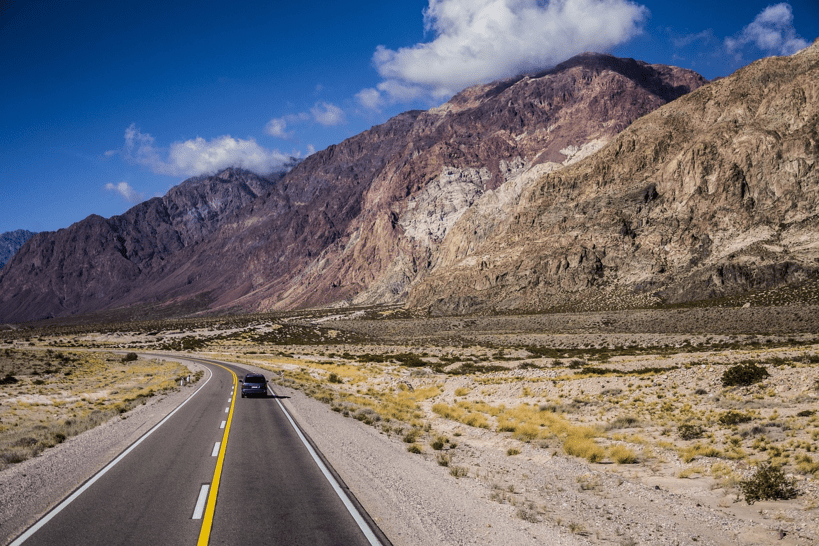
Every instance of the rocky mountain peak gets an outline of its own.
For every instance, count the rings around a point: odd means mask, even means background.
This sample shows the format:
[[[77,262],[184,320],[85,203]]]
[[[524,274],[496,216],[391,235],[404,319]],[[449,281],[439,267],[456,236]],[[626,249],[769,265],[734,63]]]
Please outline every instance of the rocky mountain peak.
[[[486,222],[484,216],[462,220],[445,240],[432,273],[413,288],[407,303],[438,313],[463,313],[504,309],[586,309],[639,306],[732,296],[804,282],[819,275],[819,122],[819,47],[815,44],[793,56],[764,59],[682,97],[637,120],[594,155],[564,169],[547,173],[523,190],[511,208],[480,241],[467,234]]]
[[[28,243],[0,275],[0,318],[9,322],[134,306],[161,314],[169,302],[190,302],[187,311],[263,310],[346,303],[383,303],[400,301],[440,263],[440,250],[450,248],[446,241],[469,219],[491,217],[454,255],[469,252],[501,225],[521,197],[542,173],[562,169],[599,149],[640,117],[706,82],[692,71],[591,54],[579,56],[551,70],[467,89],[436,110],[408,112],[310,156],[279,176],[260,176],[235,168],[184,182],[160,198],[151,199],[112,219],[89,219]]]

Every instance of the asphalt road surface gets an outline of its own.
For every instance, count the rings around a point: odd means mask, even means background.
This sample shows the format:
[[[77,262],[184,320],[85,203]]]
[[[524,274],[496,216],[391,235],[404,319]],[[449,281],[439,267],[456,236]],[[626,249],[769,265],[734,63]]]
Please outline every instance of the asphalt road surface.
[[[241,379],[246,371],[239,366],[197,359],[213,373],[200,381],[205,384],[169,417],[76,492],[11,544],[40,545],[228,545],[277,544],[317,546],[390,544],[340,483],[334,480],[332,470],[298,429],[271,388],[266,398],[242,398],[234,373]]]

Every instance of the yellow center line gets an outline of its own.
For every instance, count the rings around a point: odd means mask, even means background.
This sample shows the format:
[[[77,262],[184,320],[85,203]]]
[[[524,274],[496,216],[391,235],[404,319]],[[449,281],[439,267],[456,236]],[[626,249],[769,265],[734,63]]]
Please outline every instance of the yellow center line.
[[[215,509],[216,501],[227,443],[232,419],[236,396],[238,382],[236,374],[231,370],[225,367],[215,363],[209,362],[222,368],[230,372],[233,378],[233,394],[231,398],[231,404],[218,456],[204,515],[197,546],[207,546],[209,542],[209,538],[212,526]]]

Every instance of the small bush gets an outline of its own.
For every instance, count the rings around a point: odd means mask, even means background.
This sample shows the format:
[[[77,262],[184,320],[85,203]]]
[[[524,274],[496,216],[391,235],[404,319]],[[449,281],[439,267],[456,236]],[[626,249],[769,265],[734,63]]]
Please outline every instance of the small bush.
[[[8,373],[1,379],[0,380],[0,385],[4,385],[15,384],[19,382],[19,380],[15,377],[9,373]]]
[[[331,372],[328,377],[328,381],[331,383],[339,384],[343,383],[343,381],[336,373],[332,372]]]
[[[577,457],[584,458],[593,463],[601,461],[605,455],[605,451],[597,444],[592,439],[583,437],[571,436],[564,442],[564,451],[569,455]]]
[[[439,466],[448,467],[451,461],[451,457],[447,454],[443,453],[439,453],[436,458],[437,462]]]
[[[680,456],[684,462],[689,463],[697,457],[718,457],[722,456],[722,452],[711,446],[705,446],[699,443],[681,450]]]
[[[630,428],[634,428],[640,426],[640,421],[636,417],[625,415],[627,416],[620,416],[615,419],[606,427],[608,430],[617,429]]]
[[[450,469],[450,475],[456,478],[466,477],[468,474],[468,470],[466,467],[456,466],[452,466]]]
[[[133,352],[129,352],[122,358],[122,362],[128,362],[135,361],[139,358],[137,354]]]
[[[730,426],[733,425],[749,422],[753,419],[750,415],[735,411],[731,410],[723,414],[719,417],[719,421],[721,424]]]
[[[411,453],[417,454],[421,454],[422,450],[420,446],[416,444],[412,444],[407,447],[407,451]]]
[[[814,415],[815,415],[816,411],[814,410],[803,410],[799,412],[796,415],[800,417],[810,417]]]
[[[722,374],[722,384],[724,387],[733,386],[748,386],[759,382],[768,377],[769,373],[765,367],[759,366],[753,362],[746,362],[729,368]]]
[[[507,456],[514,456],[520,454],[520,450],[515,448],[509,448],[507,451]]]
[[[414,443],[417,439],[421,431],[418,429],[413,428],[406,433],[403,438],[403,442],[411,444]]]
[[[746,502],[750,505],[759,500],[783,500],[795,498],[798,492],[794,478],[787,478],[781,468],[773,465],[769,461],[759,464],[754,474],[746,480],[740,480],[739,487]]]
[[[695,424],[685,423],[678,426],[678,434],[681,439],[686,440],[690,440],[694,439],[701,438],[704,432],[704,430],[702,426]]]
[[[609,455],[612,460],[619,464],[634,464],[638,462],[638,456],[630,449],[621,445],[615,445],[609,450]]]

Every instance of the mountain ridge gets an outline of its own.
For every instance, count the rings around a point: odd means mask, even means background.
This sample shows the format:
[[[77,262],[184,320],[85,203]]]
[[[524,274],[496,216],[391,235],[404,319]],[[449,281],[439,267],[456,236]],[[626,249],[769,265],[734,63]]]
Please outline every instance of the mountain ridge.
[[[438,314],[492,312],[512,309],[538,311],[578,308],[646,306],[728,296],[815,278],[819,269],[819,216],[815,213],[819,198],[819,175],[816,168],[819,157],[819,46],[819,42],[794,56],[764,59],[678,99],[637,120],[596,154],[568,168],[545,175],[525,192],[494,233],[465,251],[449,250],[465,243],[453,237],[445,243],[434,271],[412,289],[406,304]]]
[[[155,198],[111,220],[94,217],[30,241],[0,275],[0,316],[4,322],[80,314],[149,303],[158,306],[185,300],[195,301],[191,312],[259,311],[336,304],[394,303],[403,300],[411,286],[424,278],[449,230],[482,196],[545,169],[558,169],[596,150],[639,117],[667,102],[667,96],[678,96],[705,83],[702,77],[690,71],[589,53],[560,68],[498,84],[485,99],[469,98],[490,87],[469,88],[438,109],[407,112],[306,158],[276,181],[234,170],[221,174],[235,187],[228,191],[217,176],[178,185],[162,198]],[[240,178],[252,176],[258,192]]]

